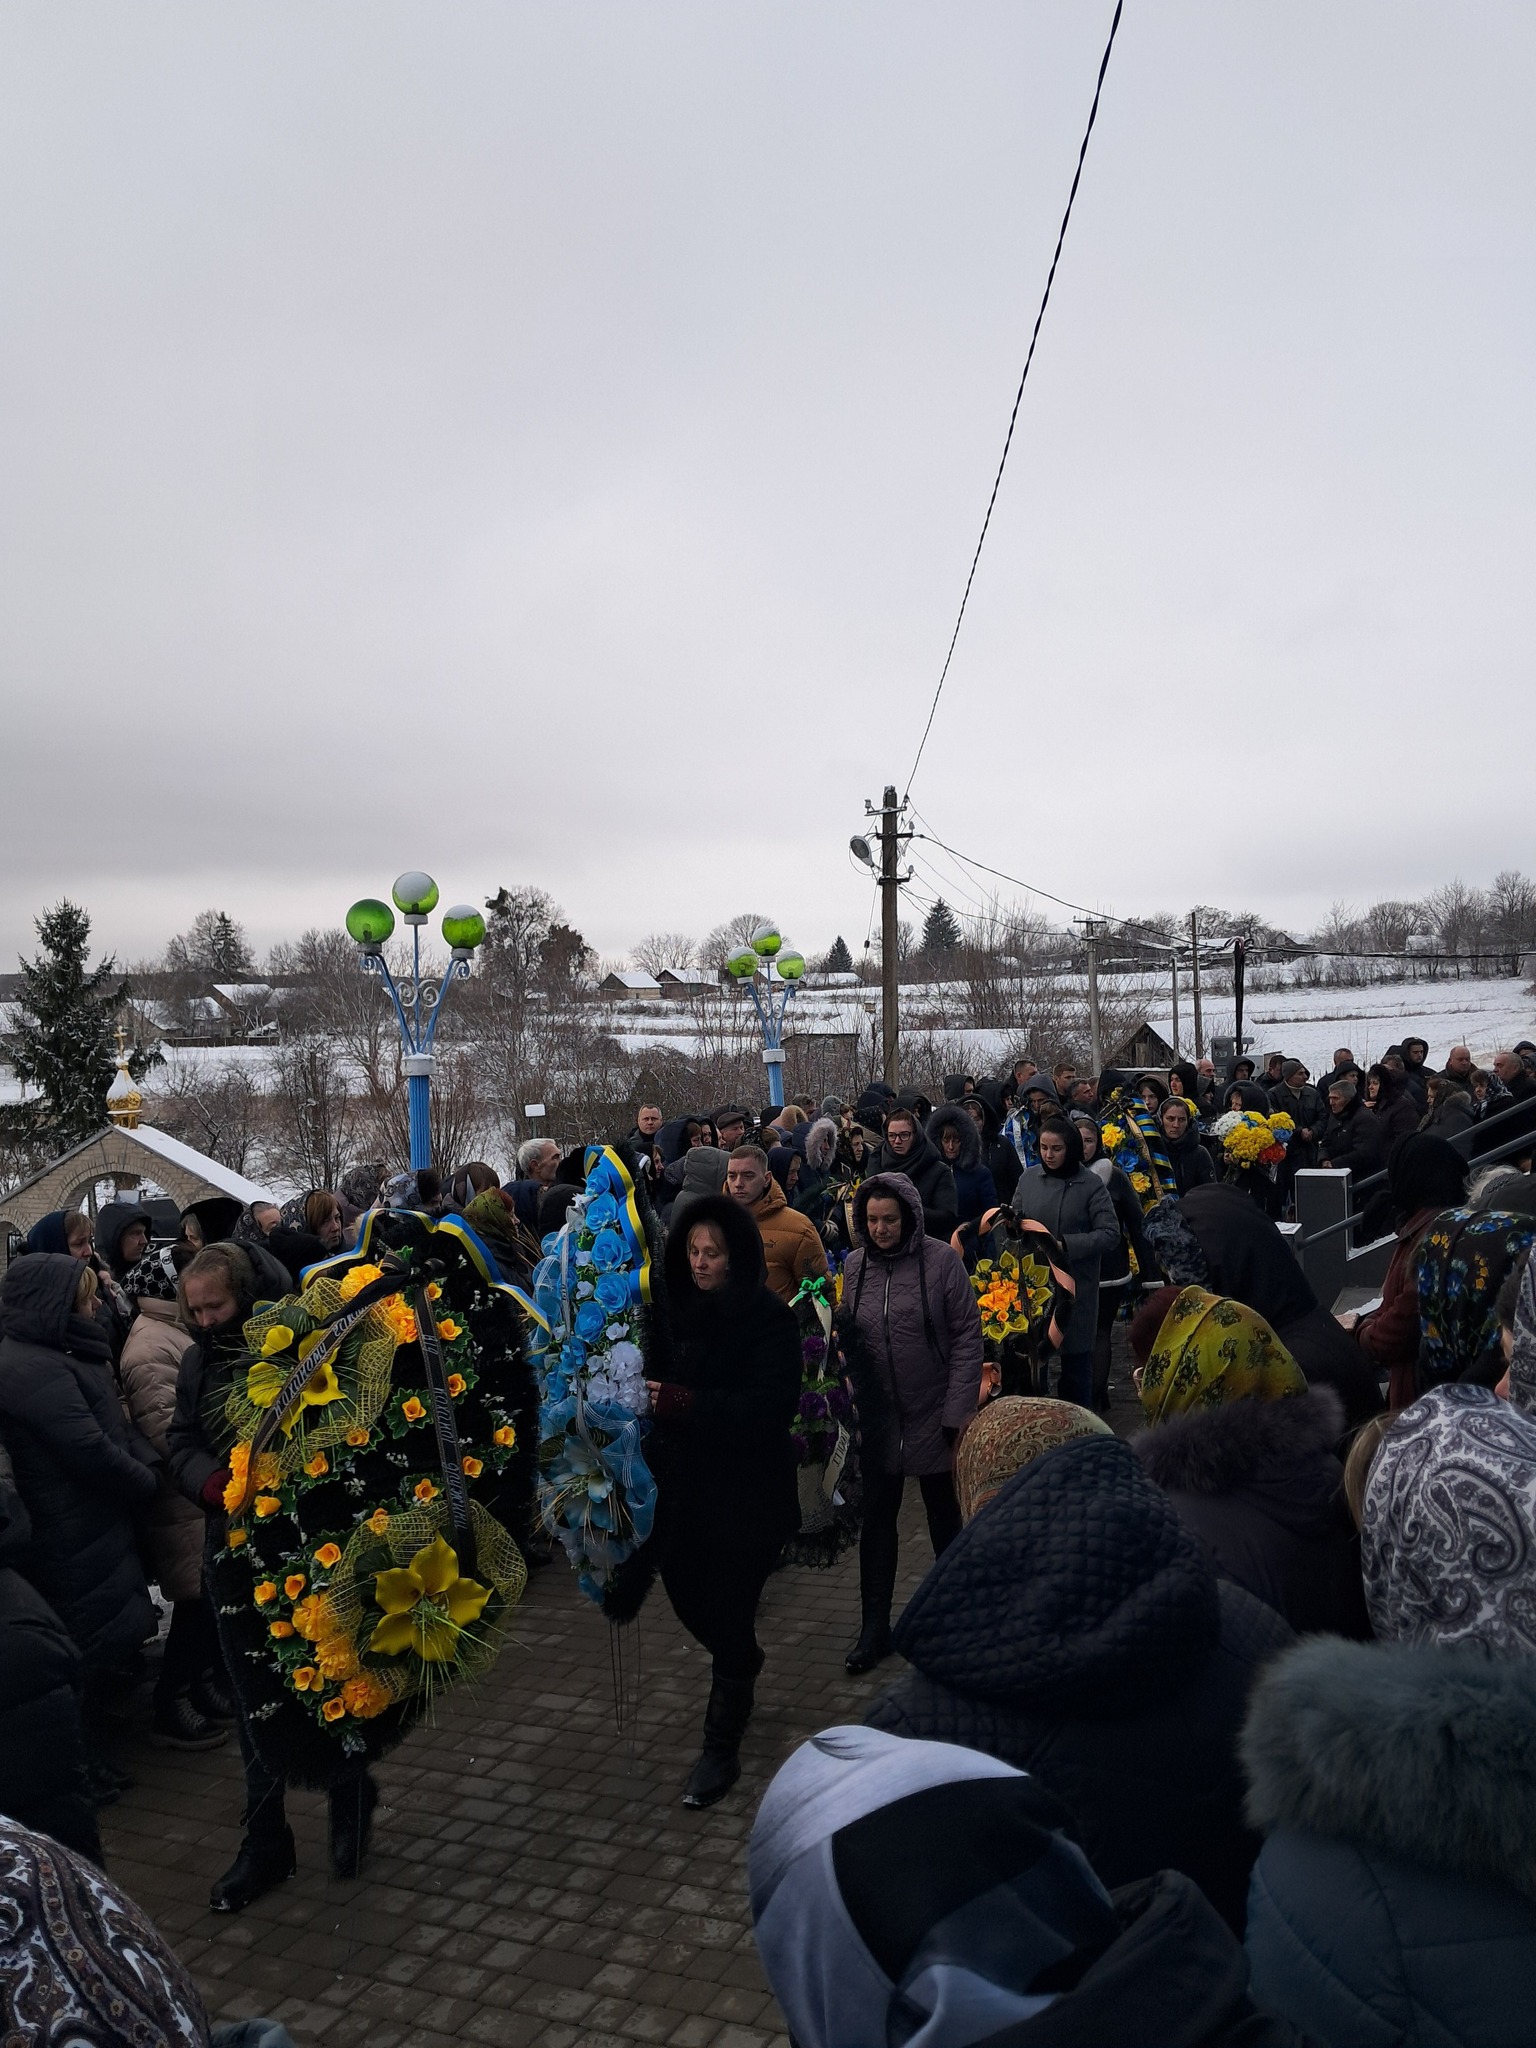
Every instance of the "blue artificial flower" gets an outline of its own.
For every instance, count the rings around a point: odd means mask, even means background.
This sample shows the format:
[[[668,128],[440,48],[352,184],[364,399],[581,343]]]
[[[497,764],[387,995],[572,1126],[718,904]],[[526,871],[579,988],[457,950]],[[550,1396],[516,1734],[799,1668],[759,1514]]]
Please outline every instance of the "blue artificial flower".
[[[615,1223],[620,1213],[617,1203],[611,1194],[603,1193],[589,1202],[585,1211],[585,1220],[587,1227],[596,1232]]]
[[[628,1305],[630,1292],[627,1279],[621,1273],[605,1272],[598,1280],[595,1287],[595,1298],[609,1314],[615,1314]]]
[[[578,1307],[574,1320],[574,1326],[577,1337],[589,1343],[602,1335],[607,1321],[607,1313],[595,1299],[589,1299]]]
[[[590,1249],[590,1261],[601,1272],[610,1272],[626,1264],[628,1259],[628,1249],[618,1231],[606,1228],[598,1235]]]

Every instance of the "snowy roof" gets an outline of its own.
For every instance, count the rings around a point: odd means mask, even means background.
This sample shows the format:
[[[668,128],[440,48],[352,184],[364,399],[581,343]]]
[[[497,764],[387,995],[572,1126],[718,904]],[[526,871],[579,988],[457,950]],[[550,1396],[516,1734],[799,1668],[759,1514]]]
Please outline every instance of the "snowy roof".
[[[230,1168],[152,1126],[141,1123],[127,1135],[164,1160],[198,1176],[223,1193],[238,1199],[243,1205],[271,1199],[268,1189],[250,1181]]]
[[[703,970],[696,968],[677,966],[663,966],[657,973],[657,980],[696,986],[712,985],[712,977]]]
[[[617,986],[633,991],[655,991],[660,985],[657,979],[647,972],[638,970],[612,972],[604,978],[603,987]]]
[[[260,982],[248,982],[236,984],[211,984],[213,995],[227,1002],[238,1004],[258,1004],[270,998],[272,991],[270,985]]]

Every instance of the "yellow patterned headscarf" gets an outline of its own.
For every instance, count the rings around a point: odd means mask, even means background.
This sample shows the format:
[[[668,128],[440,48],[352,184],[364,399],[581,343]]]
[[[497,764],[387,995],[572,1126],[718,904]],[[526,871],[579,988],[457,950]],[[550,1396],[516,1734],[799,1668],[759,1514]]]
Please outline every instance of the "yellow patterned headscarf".
[[[1242,1303],[1192,1285],[1181,1290],[1162,1322],[1141,1379],[1140,1398],[1149,1420],[1155,1423],[1193,1408],[1215,1406],[1241,1398],[1273,1400],[1306,1393],[1307,1381],[1295,1361],[1262,1317]]]

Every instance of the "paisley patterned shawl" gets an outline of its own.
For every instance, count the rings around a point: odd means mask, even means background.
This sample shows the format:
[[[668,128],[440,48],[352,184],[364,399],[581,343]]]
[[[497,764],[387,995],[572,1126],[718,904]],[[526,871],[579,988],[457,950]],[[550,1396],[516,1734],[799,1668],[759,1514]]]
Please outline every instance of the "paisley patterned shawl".
[[[1481,1385],[1453,1384],[1432,1390],[1412,1405],[1384,1436],[1370,1473],[1363,1508],[1362,1559],[1368,1612],[1378,1639],[1416,1644],[1478,1643],[1494,1654],[1536,1654],[1536,1422]]]
[[[188,1973],[147,1918],[99,1870],[54,1842],[0,1816],[0,2039],[54,2048],[208,2048],[209,2032],[205,2011]]]

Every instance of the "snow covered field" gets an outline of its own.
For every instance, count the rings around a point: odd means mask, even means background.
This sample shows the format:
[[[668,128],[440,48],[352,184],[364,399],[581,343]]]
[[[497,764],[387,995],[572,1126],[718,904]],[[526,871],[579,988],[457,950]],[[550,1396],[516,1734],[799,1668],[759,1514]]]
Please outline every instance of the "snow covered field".
[[[1536,1003],[1522,980],[1497,979],[1387,984],[1358,989],[1296,988],[1247,996],[1243,1031],[1258,1055],[1277,1049],[1302,1060],[1315,1076],[1330,1069],[1334,1049],[1345,1044],[1366,1065],[1408,1034],[1428,1041],[1430,1064],[1441,1065],[1451,1045],[1466,1044],[1479,1057],[1526,1037],[1536,1041]],[[1232,1002],[1227,998],[1205,1006],[1205,1032],[1232,1032]],[[1150,1020],[1167,1038],[1172,1023],[1167,993],[1150,1011]],[[1181,1003],[1181,1021],[1186,1051],[1192,1038],[1188,1005]]]

